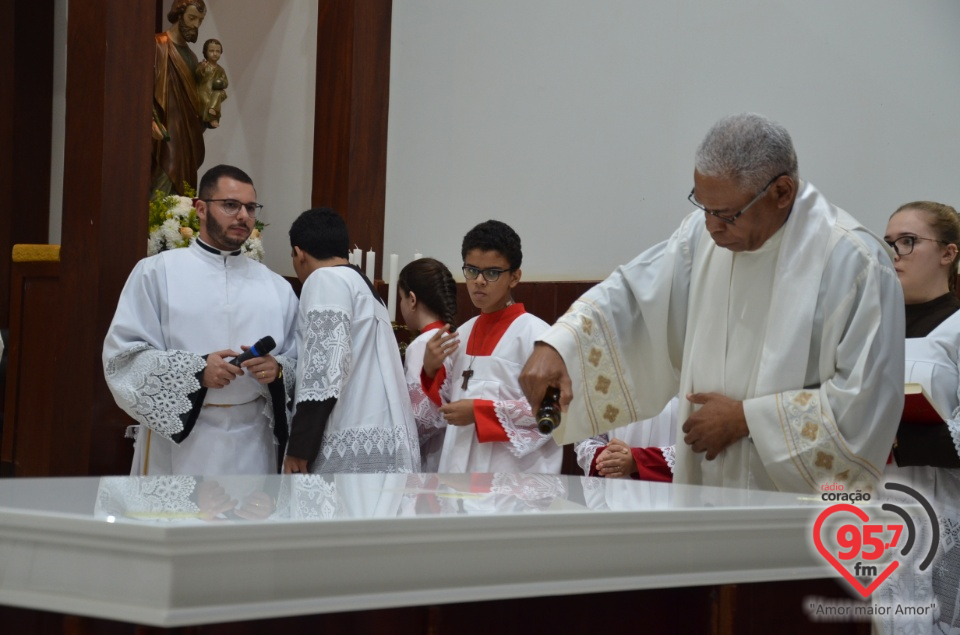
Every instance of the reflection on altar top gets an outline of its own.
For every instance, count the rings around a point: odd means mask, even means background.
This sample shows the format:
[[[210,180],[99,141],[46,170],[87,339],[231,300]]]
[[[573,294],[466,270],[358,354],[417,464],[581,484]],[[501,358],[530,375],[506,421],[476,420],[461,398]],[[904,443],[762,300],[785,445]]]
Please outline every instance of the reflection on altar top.
[[[102,477],[97,483],[93,517],[110,522],[199,523],[243,521],[283,522],[287,521],[421,517],[473,514],[577,513],[587,511],[617,512],[794,505],[812,502],[798,495],[724,488],[687,487],[670,484],[617,479],[517,473],[476,473],[472,474],[306,474],[258,476],[192,476]],[[5,503],[0,489],[0,507]],[[80,481],[97,479],[66,479]]]

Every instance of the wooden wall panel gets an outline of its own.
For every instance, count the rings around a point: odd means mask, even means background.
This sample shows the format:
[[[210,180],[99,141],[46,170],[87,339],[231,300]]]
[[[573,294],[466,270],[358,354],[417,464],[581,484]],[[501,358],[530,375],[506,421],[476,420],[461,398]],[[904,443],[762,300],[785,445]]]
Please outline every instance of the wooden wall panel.
[[[13,142],[15,99],[16,90],[0,90],[0,200],[9,200],[13,191],[13,175],[14,153]],[[1,2],[0,7],[0,87],[14,86],[15,70],[15,2]],[[12,228],[12,220],[9,215],[3,215],[0,221],[0,328],[9,327],[10,265],[10,254],[13,243]]]
[[[48,241],[52,125],[54,0],[8,0],[0,4],[0,124],[0,199],[5,210],[0,219],[0,328],[9,327],[10,257],[12,245],[19,243],[44,243]]]
[[[313,166],[312,205],[333,207],[345,217],[352,242],[383,254],[390,45],[392,0],[319,0],[316,85],[316,105]]]
[[[8,343],[8,380],[5,389],[3,435],[0,444],[0,476],[44,476],[52,472],[52,446],[56,441],[54,423],[59,403],[54,397],[52,369],[62,368],[64,363],[56,336],[59,330],[61,293],[58,262],[13,263],[11,277],[11,332],[13,336]]]
[[[100,0],[71,0],[68,40],[67,108],[62,242],[63,324],[61,347],[72,352],[69,372],[61,373],[58,394],[61,402],[70,404],[56,423],[60,437],[54,449],[55,475],[126,473],[132,453],[122,434],[128,420],[115,405],[104,380],[100,358],[103,340],[123,285],[134,264],[146,254],[150,159],[150,126],[152,105],[155,7],[153,3]]]

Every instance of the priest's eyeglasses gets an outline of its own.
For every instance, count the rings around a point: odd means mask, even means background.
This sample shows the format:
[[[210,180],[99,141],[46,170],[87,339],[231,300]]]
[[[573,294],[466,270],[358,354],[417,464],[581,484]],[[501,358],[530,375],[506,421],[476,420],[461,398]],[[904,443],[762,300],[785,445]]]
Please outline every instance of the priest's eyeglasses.
[[[474,280],[481,274],[486,281],[490,282],[494,282],[498,280],[501,274],[513,271],[513,269],[507,269],[493,268],[481,269],[473,266],[463,265],[462,271],[465,278],[469,280]]]
[[[251,218],[255,218],[263,209],[263,205],[258,203],[243,203],[234,199],[200,199],[207,203],[215,202],[220,203],[220,207],[224,214],[228,216],[236,216],[239,212],[241,208],[245,208],[248,214]]]
[[[899,257],[910,255],[914,250],[915,245],[917,240],[925,240],[945,244],[944,242],[936,239],[927,238],[911,235],[904,235],[893,241],[886,240],[885,242],[892,248]]]
[[[734,214],[730,215],[710,210],[696,200],[694,192],[696,188],[693,188],[688,196],[689,202],[706,213],[715,217],[726,223],[733,225],[738,218],[743,214],[752,206],[766,193],[776,180],[783,176],[787,175],[787,173],[780,173],[771,179],[751,200],[747,205]]]

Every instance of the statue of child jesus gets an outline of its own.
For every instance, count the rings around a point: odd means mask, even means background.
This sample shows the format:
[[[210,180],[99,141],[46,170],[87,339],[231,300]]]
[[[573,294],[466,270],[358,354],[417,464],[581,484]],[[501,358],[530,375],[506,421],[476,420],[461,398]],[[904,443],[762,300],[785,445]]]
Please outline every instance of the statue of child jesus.
[[[218,39],[209,39],[204,43],[203,50],[204,61],[199,63],[195,72],[200,100],[200,114],[202,118],[212,129],[219,126],[221,114],[221,103],[228,98],[225,90],[228,85],[227,75],[218,62],[222,54],[222,45]]]

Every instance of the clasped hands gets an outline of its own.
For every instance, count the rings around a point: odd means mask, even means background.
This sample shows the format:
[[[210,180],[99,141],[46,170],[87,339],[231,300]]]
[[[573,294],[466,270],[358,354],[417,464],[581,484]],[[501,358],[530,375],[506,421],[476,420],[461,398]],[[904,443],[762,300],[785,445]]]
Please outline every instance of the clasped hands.
[[[629,445],[622,440],[614,438],[610,440],[608,444],[597,457],[596,462],[597,471],[600,476],[608,478],[625,478],[639,471]]]
[[[243,374],[245,370],[251,373],[260,384],[268,384],[276,380],[280,374],[280,365],[274,357],[270,355],[255,357],[245,361],[238,367],[225,360],[225,358],[233,358],[241,354],[229,349],[210,353],[207,357],[207,364],[203,372],[202,385],[207,388],[222,388],[226,386],[237,377]],[[249,350],[250,346],[241,346],[243,351]]]

